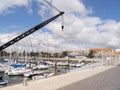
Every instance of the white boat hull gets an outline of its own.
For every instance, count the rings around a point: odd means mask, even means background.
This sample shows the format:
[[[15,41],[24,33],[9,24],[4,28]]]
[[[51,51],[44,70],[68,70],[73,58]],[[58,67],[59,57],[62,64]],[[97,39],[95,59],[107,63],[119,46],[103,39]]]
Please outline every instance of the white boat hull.
[[[27,72],[30,72],[32,70],[28,69],[21,70],[23,69],[19,70],[13,70],[9,72],[8,71],[8,75],[14,76],[18,75],[22,75]]]

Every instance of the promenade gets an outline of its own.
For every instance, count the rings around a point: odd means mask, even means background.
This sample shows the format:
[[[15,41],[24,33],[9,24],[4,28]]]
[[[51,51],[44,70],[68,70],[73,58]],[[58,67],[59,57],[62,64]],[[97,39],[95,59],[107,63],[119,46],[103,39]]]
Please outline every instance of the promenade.
[[[95,75],[82,80],[80,80],[77,82],[75,82],[71,84],[61,88],[57,89],[58,90],[120,90],[120,66],[115,66],[117,67],[114,67],[110,69],[103,72],[99,73]]]
[[[35,80],[28,82],[28,84],[29,85],[25,86],[22,84],[15,85],[2,88],[0,88],[0,90],[120,90],[120,66],[100,66],[102,67],[98,67],[91,69],[80,71],[70,73],[56,76],[53,77],[40,80]]]

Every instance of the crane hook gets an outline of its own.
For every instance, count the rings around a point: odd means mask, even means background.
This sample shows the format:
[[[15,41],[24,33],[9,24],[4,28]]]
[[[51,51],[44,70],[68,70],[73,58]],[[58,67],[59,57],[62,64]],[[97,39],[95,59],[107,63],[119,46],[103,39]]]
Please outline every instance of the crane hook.
[[[64,18],[62,14],[61,19],[61,26],[62,24],[61,28],[63,32],[64,30]]]
[[[62,24],[61,29],[62,27],[62,31],[64,31],[64,26]]]

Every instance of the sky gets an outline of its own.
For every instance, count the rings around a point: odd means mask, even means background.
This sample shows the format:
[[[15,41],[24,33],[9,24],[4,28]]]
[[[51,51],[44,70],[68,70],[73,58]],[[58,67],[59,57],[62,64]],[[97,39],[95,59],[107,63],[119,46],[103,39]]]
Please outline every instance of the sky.
[[[119,2],[120,4],[120,0],[82,0],[83,2],[86,6],[87,7],[91,7],[93,11],[94,12],[90,15],[95,16],[96,16],[102,19],[113,19],[119,21],[120,21],[120,19],[119,14],[120,14],[118,10],[120,7]]]
[[[120,45],[120,34],[119,36],[120,28],[120,18],[118,9],[120,8],[120,0],[48,0],[60,10],[65,12],[63,21],[61,17],[60,17],[50,23],[36,32],[15,44],[9,48],[5,49],[8,50],[14,46],[14,49],[21,50],[38,51],[49,51],[51,52],[67,50],[87,50],[91,48],[107,48],[118,49],[120,48],[119,43]],[[45,3],[44,0],[0,0],[0,45],[2,45],[13,38],[40,23],[48,19],[60,13],[58,12]],[[64,21],[64,31],[61,30],[61,23],[63,24]]]

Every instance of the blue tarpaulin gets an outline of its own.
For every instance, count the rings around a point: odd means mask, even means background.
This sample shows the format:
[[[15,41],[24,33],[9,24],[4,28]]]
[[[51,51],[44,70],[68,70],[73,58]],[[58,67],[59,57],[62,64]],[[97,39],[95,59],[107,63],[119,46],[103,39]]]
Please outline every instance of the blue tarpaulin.
[[[6,59],[2,59],[4,60],[0,60],[0,63],[7,63],[9,61]]]
[[[12,64],[11,66],[15,68],[21,68],[26,67],[26,64]]]

